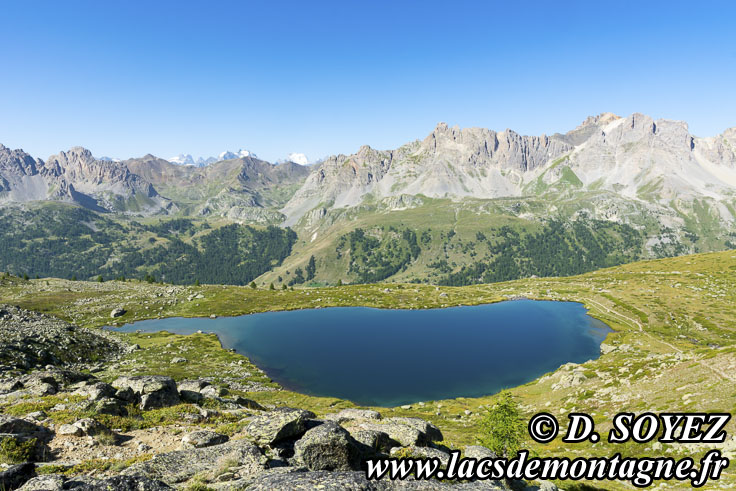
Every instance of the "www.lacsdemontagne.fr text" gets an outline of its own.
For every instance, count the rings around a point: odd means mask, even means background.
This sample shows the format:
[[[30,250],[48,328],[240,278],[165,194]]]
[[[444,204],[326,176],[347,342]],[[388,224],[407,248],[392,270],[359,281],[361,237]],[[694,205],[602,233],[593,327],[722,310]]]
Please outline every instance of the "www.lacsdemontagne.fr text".
[[[625,458],[618,454],[608,457],[595,457],[570,459],[562,457],[529,457],[529,452],[523,449],[513,459],[497,458],[461,458],[459,451],[452,451],[447,466],[443,468],[439,459],[402,458],[374,459],[367,461],[366,477],[375,480],[385,478],[402,480],[414,475],[414,479],[487,480],[515,479],[534,480],[571,480],[628,481],[637,487],[647,487],[657,480],[690,481],[691,487],[702,487],[709,479],[717,479],[730,462],[717,450],[711,450],[701,459],[699,467],[691,457],[676,459],[669,457],[657,457]]]

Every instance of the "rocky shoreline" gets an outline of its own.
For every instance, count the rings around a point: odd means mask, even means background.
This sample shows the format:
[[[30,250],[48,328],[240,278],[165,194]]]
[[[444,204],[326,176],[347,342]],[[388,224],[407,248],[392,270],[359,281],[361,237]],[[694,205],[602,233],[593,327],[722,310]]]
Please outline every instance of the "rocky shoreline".
[[[160,490],[173,488],[230,490],[313,489],[539,489],[522,482],[480,482],[446,483],[438,481],[367,481],[364,470],[366,459],[391,456],[436,457],[446,464],[449,454],[441,430],[426,420],[407,417],[384,417],[374,410],[350,408],[318,417],[311,411],[289,407],[265,407],[245,397],[230,395],[227,388],[202,379],[178,380],[159,375],[125,375],[106,382],[94,376],[101,366],[136,348],[125,344],[111,333],[78,328],[55,318],[7,305],[0,307],[0,353],[4,364],[0,374],[0,455],[5,462],[0,469],[0,489],[41,490]],[[465,455],[486,456],[493,455],[484,447],[465,447]],[[157,424],[166,418],[173,419],[169,425]],[[97,349],[95,358],[88,353]]]

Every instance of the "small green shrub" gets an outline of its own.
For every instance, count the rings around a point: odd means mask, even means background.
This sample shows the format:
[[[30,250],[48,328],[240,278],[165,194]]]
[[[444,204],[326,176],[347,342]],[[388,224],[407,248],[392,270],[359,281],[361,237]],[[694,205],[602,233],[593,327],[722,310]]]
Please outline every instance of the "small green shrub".
[[[22,442],[12,437],[4,437],[0,442],[0,462],[11,464],[15,464],[25,462],[32,460],[37,441],[35,438]]]

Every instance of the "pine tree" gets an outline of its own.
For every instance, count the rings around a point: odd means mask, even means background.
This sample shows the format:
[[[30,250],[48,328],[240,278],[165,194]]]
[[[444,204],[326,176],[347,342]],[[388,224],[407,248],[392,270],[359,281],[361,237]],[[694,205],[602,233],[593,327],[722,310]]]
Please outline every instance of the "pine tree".
[[[275,287],[273,282],[271,282],[269,288],[269,290],[275,290]]]
[[[250,286],[252,289],[256,289],[257,287],[256,283],[253,280],[250,284]]]
[[[343,283],[341,279],[338,279],[337,284],[338,287],[343,286]]]
[[[308,264],[306,267],[306,281],[308,281],[314,278],[316,271],[316,266],[315,257],[312,255],[309,260]]]
[[[521,416],[520,408],[509,391],[504,391],[499,394],[499,398],[493,407],[489,408],[480,423],[482,433],[479,439],[480,443],[488,448],[498,456],[510,459],[515,457],[522,448],[526,427]]]

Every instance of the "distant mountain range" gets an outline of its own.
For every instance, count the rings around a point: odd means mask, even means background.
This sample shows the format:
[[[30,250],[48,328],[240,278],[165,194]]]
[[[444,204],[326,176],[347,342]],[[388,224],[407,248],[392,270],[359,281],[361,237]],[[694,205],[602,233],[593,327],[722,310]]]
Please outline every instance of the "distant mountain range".
[[[408,227],[453,227],[458,234],[462,216],[476,216],[471,228],[510,221],[529,231],[548,220],[597,220],[632,227],[643,235],[641,258],[723,248],[736,242],[736,127],[706,139],[690,134],[687,123],[634,114],[624,118],[607,113],[587,118],[580,126],[564,134],[525,136],[508,129],[459,128],[440,123],[425,139],[413,141],[393,150],[376,150],[364,145],[353,155],[333,155],[311,166],[304,154],[291,154],[287,162],[276,165],[259,159],[247,150],[221,153],[218,157],[194,160],[189,154],[166,160],[151,155],[122,161],[95,159],[87,149],[76,147],[43,160],[0,145],[0,205],[8,206],[32,202],[59,201],[122,216],[174,215],[180,217],[217,217],[244,222],[292,225],[306,242],[296,244],[303,248],[294,263],[285,260],[284,272],[301,264],[305,252],[334,250],[341,234],[360,226],[382,226],[395,218]],[[324,261],[344,260],[343,253]]]

